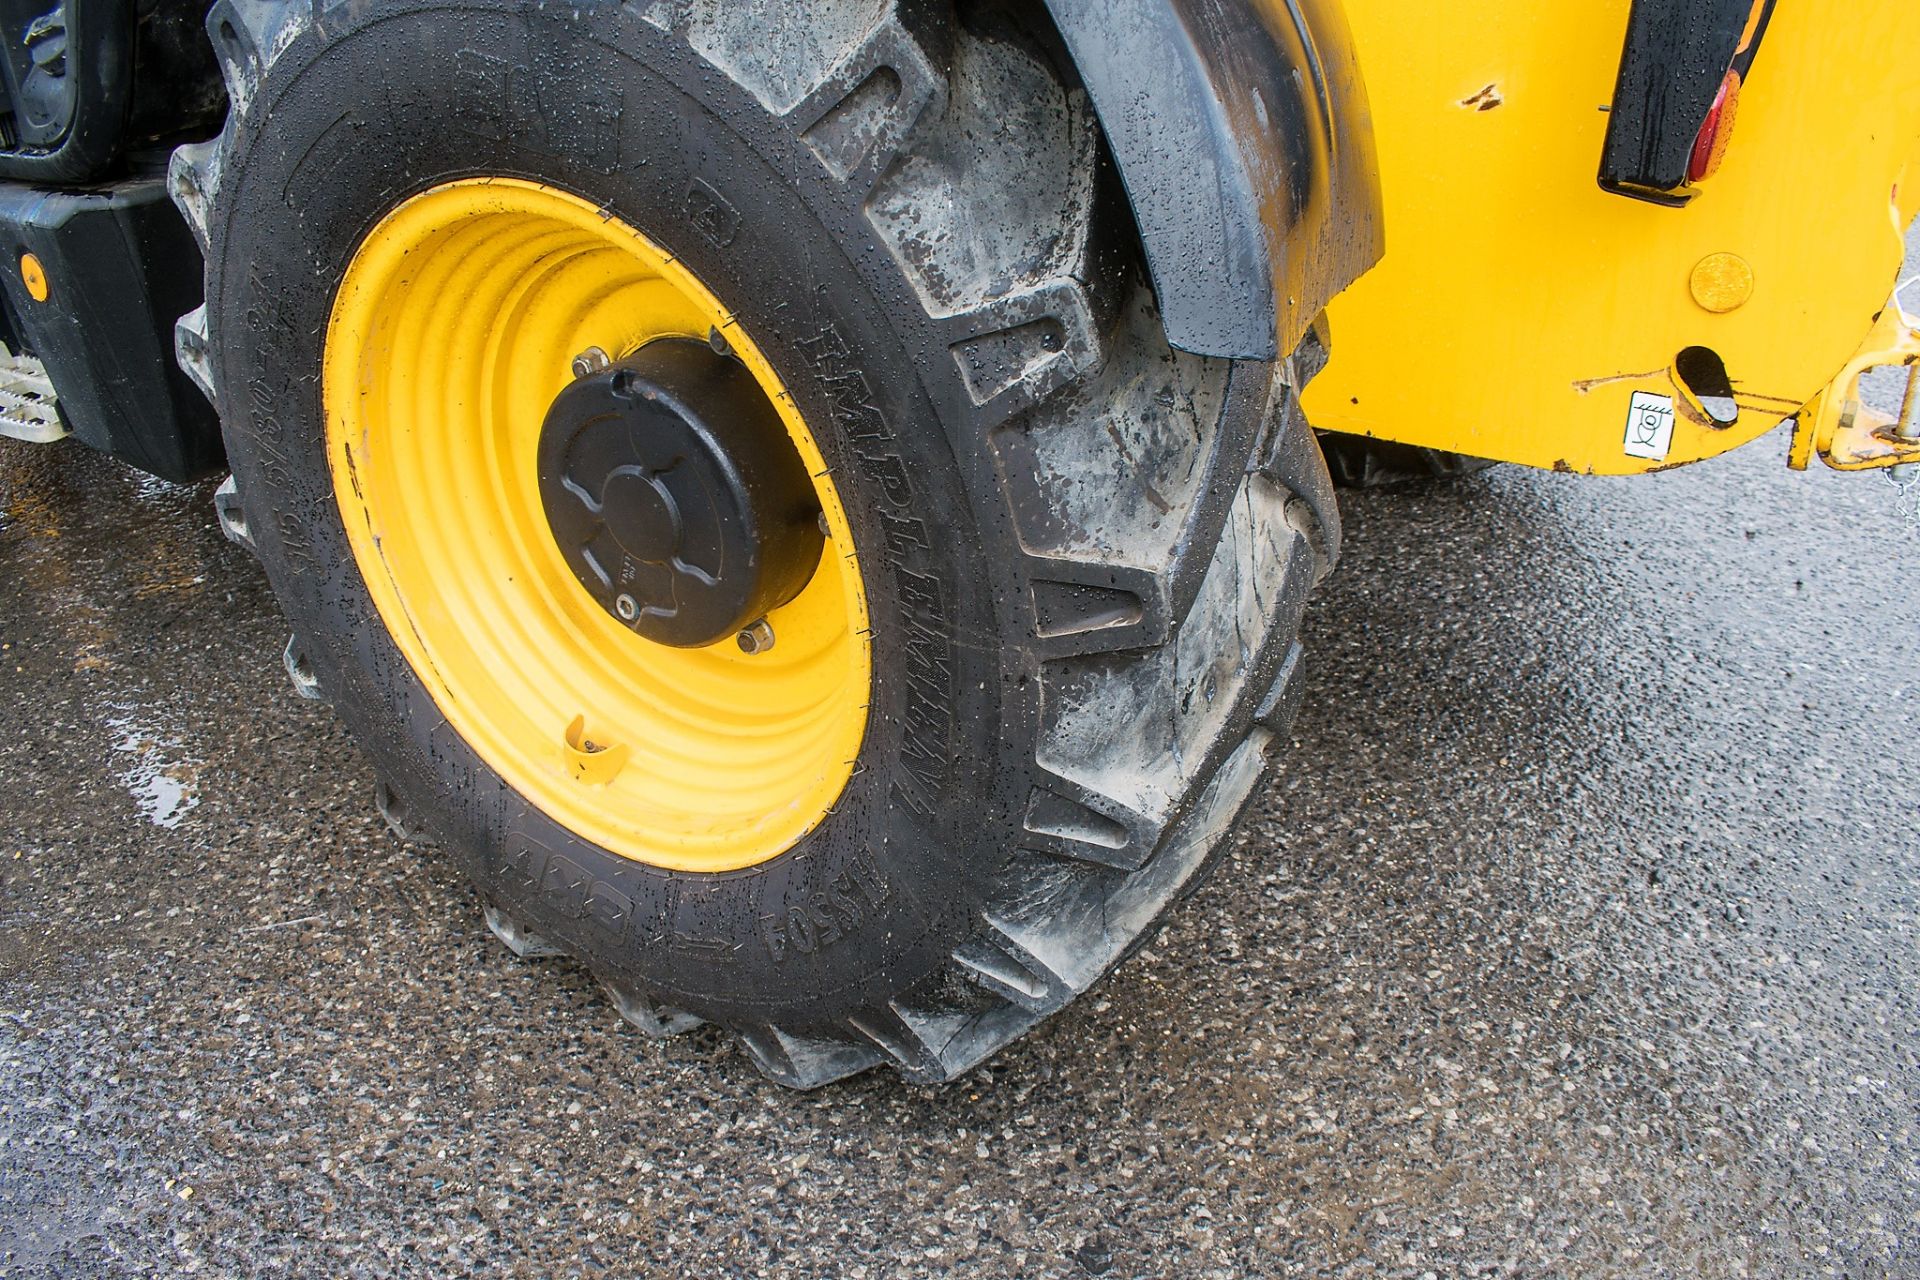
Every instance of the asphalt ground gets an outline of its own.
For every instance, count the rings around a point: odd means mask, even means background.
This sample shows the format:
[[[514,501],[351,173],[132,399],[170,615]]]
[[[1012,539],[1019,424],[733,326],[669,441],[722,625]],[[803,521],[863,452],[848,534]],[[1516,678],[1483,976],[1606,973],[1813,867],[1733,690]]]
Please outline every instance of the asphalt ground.
[[[1173,1276],[1920,1276],[1920,788],[1919,522],[1883,477],[1788,473],[1780,434],[1725,459],[1640,480],[1598,480],[1502,469],[1449,486],[1349,496],[1346,560],[1309,616],[1310,689],[1279,771],[1215,878],[1102,988],[955,1088],[933,1091],[878,1073],[807,1096],[780,1091],[710,1028],[658,1044],[625,1027],[578,967],[515,960],[486,931],[475,896],[439,852],[393,839],[374,812],[369,767],[326,710],[294,699],[278,660],[285,633],[260,571],[213,526],[210,487],[169,487],[73,446],[0,445],[0,1276]]]

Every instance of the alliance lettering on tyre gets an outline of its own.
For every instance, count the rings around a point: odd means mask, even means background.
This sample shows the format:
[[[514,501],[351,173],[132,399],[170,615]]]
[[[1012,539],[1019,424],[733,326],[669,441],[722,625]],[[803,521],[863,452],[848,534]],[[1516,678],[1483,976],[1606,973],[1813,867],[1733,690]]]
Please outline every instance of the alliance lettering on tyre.
[[[549,905],[564,917],[589,922],[616,940],[624,939],[634,915],[632,899],[607,881],[598,879],[570,859],[554,853],[525,836],[515,838],[501,864],[500,881],[504,888],[519,893],[538,891]]]
[[[896,784],[892,792],[911,812],[924,817],[933,813],[933,799],[946,786],[954,761],[952,742],[953,667],[947,648],[953,625],[945,591],[938,578],[906,567],[912,562],[930,563],[932,544],[924,523],[915,515],[912,473],[891,445],[894,435],[873,399],[870,384],[854,363],[849,345],[831,322],[822,322],[814,337],[798,342],[833,400],[833,413],[867,472],[877,478],[883,500],[896,510],[878,511],[889,553],[886,558],[902,605],[906,703],[901,724],[900,765],[921,795]]]
[[[497,880],[502,889],[517,892],[531,891],[539,885],[539,877],[543,873],[547,850],[522,836],[512,840],[500,862]]]
[[[895,576],[900,589],[904,623],[906,708],[903,717],[899,762],[916,784],[931,793],[941,784],[943,766],[951,756],[951,717],[946,698],[954,676],[942,637],[949,621],[939,580],[901,568]],[[915,811],[926,815],[931,806],[915,805]]]

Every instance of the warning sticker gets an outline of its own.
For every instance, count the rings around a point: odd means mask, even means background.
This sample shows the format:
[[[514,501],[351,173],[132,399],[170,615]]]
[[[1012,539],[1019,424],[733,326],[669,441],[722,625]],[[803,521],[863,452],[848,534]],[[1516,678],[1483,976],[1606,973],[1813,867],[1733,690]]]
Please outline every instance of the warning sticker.
[[[1636,391],[1632,397],[1624,440],[1624,451],[1628,456],[1657,461],[1664,460],[1670,452],[1674,425],[1674,405],[1671,397]]]

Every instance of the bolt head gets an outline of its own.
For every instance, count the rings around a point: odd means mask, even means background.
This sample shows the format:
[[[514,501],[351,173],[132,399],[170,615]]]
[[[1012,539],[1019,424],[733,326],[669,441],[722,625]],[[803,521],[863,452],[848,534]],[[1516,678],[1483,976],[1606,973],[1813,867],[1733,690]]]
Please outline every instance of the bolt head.
[[[615,610],[617,615],[622,621],[631,622],[637,618],[639,610],[637,603],[631,595],[621,593],[615,600]]]
[[[740,649],[748,655],[756,655],[764,653],[772,648],[775,642],[775,634],[765,618],[754,621],[738,633],[737,642]]]
[[[602,347],[592,346],[575,356],[572,362],[572,372],[576,379],[585,378],[604,371],[612,365],[612,359]]]

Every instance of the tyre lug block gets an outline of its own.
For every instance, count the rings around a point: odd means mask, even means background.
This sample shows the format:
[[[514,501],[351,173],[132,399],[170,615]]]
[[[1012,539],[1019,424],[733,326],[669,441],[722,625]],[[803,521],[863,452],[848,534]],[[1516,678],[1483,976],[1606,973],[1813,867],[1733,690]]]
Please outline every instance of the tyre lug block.
[[[421,840],[426,834],[424,829],[412,821],[408,806],[403,798],[383,779],[375,781],[375,802],[377,810],[394,836],[404,842],[415,843]]]
[[[609,998],[622,1018],[651,1038],[661,1039],[685,1033],[703,1024],[704,1020],[693,1014],[668,1006],[658,1004],[643,994],[608,982],[602,984]]]
[[[230,541],[251,551],[255,549],[246,515],[239,496],[235,479],[230,475],[216,490],[214,501],[216,515],[223,533]]]
[[[530,929],[518,920],[508,915],[493,903],[487,903],[484,908],[486,922],[489,928],[502,944],[521,959],[533,959],[566,955],[564,949]]]
[[[296,694],[303,699],[319,701],[324,698],[317,673],[297,636],[292,636],[289,640],[283,654],[283,663]]]

